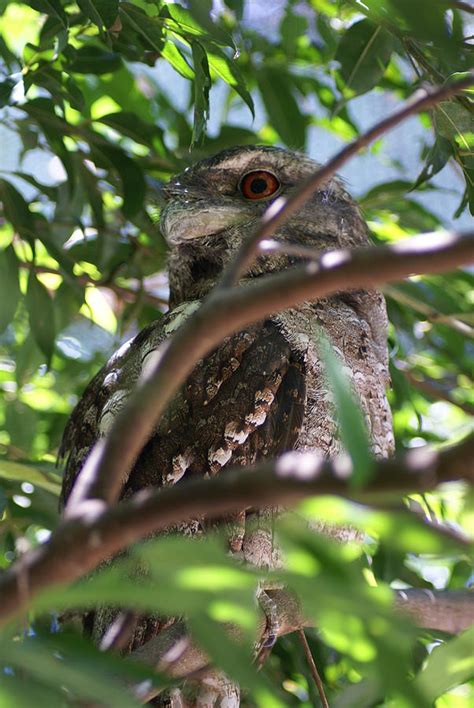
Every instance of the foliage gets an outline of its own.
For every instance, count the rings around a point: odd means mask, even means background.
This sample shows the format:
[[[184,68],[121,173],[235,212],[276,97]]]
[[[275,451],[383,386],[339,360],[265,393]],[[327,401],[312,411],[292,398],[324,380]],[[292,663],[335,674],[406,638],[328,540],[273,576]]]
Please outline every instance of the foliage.
[[[221,2],[183,2],[96,0],[37,0],[27,3],[0,2],[0,105],[3,119],[0,197],[4,207],[0,225],[0,422],[0,562],[3,569],[28,548],[42,542],[56,525],[60,474],[54,463],[67,416],[84,386],[119,342],[156,317],[166,308],[165,245],[157,227],[156,186],[193,161],[230,145],[259,142],[304,149],[316,126],[346,141],[359,132],[358,97],[369,92],[404,99],[425,82],[440,84],[472,67],[472,17],[447,0],[314,0],[278,2],[267,13],[270,21],[282,6],[275,31],[249,22],[249,3],[237,0]],[[409,705],[468,706],[472,694],[465,683],[473,672],[467,661],[469,635],[451,639],[434,632],[418,632],[391,613],[389,586],[457,588],[467,584],[471,571],[466,546],[400,512],[397,499],[389,501],[394,511],[377,512],[331,498],[305,504],[279,529],[289,565],[277,578],[297,591],[319,630],[307,633],[332,706]],[[17,626],[0,635],[1,705],[67,705],[74,697],[131,706],[137,704],[121,687],[150,677],[146,669],[102,653],[88,643],[55,630],[54,616],[46,613],[74,603],[85,607],[96,600],[189,616],[193,631],[213,658],[243,683],[248,705],[319,705],[298,641],[292,635],[279,641],[261,676],[249,669],[246,659],[254,630],[254,571],[231,564],[217,541],[190,546],[184,540],[166,539],[136,547],[130,558],[68,589],[46,593],[32,613],[29,632],[22,639]],[[463,272],[413,279],[387,289],[391,329],[392,401],[398,447],[455,440],[467,430],[472,410],[472,273]],[[474,213],[473,106],[469,91],[419,118],[427,129],[418,153],[419,177],[414,183],[401,178],[372,186],[360,200],[375,240],[389,241],[444,225],[421,198],[433,192],[443,201],[444,192],[432,178],[453,162],[466,185],[456,214]],[[463,528],[472,519],[462,487],[407,501],[430,518]],[[339,546],[306,530],[306,518],[350,522],[370,534],[365,547]],[[347,415],[347,447],[363,460],[360,434],[349,434],[355,418]],[[148,565],[149,573],[138,594],[131,577],[136,563]],[[243,644],[231,643],[220,623],[239,622]],[[175,95],[174,82],[187,81],[184,101]],[[348,398],[337,371],[332,372],[342,402]]]

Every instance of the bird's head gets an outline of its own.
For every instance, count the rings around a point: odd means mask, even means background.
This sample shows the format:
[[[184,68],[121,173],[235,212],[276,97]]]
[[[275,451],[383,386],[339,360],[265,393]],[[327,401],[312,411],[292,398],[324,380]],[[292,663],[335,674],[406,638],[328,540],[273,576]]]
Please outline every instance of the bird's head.
[[[223,268],[245,240],[255,231],[265,211],[276,199],[289,197],[299,185],[318,169],[318,163],[300,153],[268,146],[244,146],[228,149],[197,163],[172,179],[164,189],[166,204],[161,212],[160,228],[171,249],[169,260],[171,298],[172,307],[183,300],[199,298],[208,292],[218,280]],[[358,208],[338,178],[330,178],[298,212],[290,217],[273,235],[274,239],[323,251],[346,246],[358,245],[367,241],[366,228]],[[294,256],[272,253],[258,258],[246,276],[254,277],[284,269],[298,261]]]

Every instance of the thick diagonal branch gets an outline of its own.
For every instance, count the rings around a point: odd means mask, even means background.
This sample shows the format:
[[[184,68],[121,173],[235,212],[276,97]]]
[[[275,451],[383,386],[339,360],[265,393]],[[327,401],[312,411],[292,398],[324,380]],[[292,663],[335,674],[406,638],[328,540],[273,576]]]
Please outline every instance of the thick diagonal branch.
[[[74,513],[84,499],[100,499],[110,503],[117,499],[123,484],[138,455],[151,434],[170,399],[190,374],[197,362],[229,335],[256,321],[301,302],[320,298],[342,290],[375,287],[419,273],[445,272],[474,261],[474,231],[463,235],[452,232],[441,232],[416,237],[391,245],[334,251],[322,255],[318,261],[258,280],[242,287],[229,289],[210,297],[202,306],[174,335],[156,366],[134,392],[117,418],[107,438],[101,440],[95,445],[84,466],[73,489],[66,513]]]
[[[441,483],[457,480],[474,481],[474,434],[456,446],[437,452],[426,447],[412,450],[400,457],[375,462],[375,472],[371,483],[362,489],[355,489],[347,477],[347,461],[343,463],[344,477],[339,460],[325,461],[316,453],[288,453],[277,461],[268,461],[250,469],[229,471],[211,480],[191,480],[185,484],[154,491],[148,490],[139,493],[129,501],[107,508],[96,499],[83,503],[80,516],[65,520],[46,544],[26,554],[0,577],[0,623],[25,609],[39,592],[51,586],[70,583],[91,571],[102,561],[145,536],[185,520],[203,516],[216,518],[248,507],[289,506],[308,496],[335,494],[366,502],[376,502],[390,493],[404,494],[432,489]]]

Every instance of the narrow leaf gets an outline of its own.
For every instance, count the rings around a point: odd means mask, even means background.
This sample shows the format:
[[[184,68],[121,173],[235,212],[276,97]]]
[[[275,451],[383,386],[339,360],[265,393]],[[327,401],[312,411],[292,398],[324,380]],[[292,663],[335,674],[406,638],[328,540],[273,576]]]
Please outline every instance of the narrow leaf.
[[[12,246],[8,246],[5,250],[0,251],[0,333],[4,331],[7,326],[13,319],[20,297],[18,261]]]
[[[211,85],[211,81],[208,61],[205,49],[198,41],[192,41],[192,51],[195,74],[194,89],[194,115],[192,141],[193,145],[199,142],[204,135],[207,122],[209,115],[209,92]]]
[[[342,37],[337,48],[335,58],[340,64],[340,72],[344,80],[346,88],[357,94],[365,93],[374,87],[384,74],[394,48],[394,38],[388,31],[368,20],[364,19],[352,25]]]
[[[333,395],[335,410],[339,426],[340,437],[344,447],[350,456],[353,464],[353,470],[350,480],[354,486],[362,486],[369,480],[373,471],[373,462],[371,454],[368,434],[359,404],[352,390],[350,381],[344,373],[340,362],[337,358],[330,344],[321,331],[319,334],[318,343],[319,352],[324,362],[326,379]]]
[[[303,149],[306,141],[306,118],[301,112],[292,91],[293,84],[283,67],[261,67],[257,77],[259,87],[265,106],[270,123],[276,130],[284,142],[289,146],[298,149]]]
[[[30,327],[34,338],[39,348],[45,356],[49,367],[54,348],[55,334],[55,316],[53,302],[46,288],[38,279],[34,271],[32,269],[29,275],[26,297],[26,301],[29,317]]]

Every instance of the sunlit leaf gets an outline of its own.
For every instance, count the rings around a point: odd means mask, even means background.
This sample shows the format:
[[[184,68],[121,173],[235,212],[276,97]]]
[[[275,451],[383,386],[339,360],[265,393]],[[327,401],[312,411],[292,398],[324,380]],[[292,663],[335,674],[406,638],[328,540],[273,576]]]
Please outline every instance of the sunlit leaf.
[[[429,657],[423,669],[414,680],[414,684],[426,698],[427,704],[431,702],[454,686],[464,683],[474,677],[474,654],[472,650],[474,645],[474,627],[454,638],[434,648]]]

